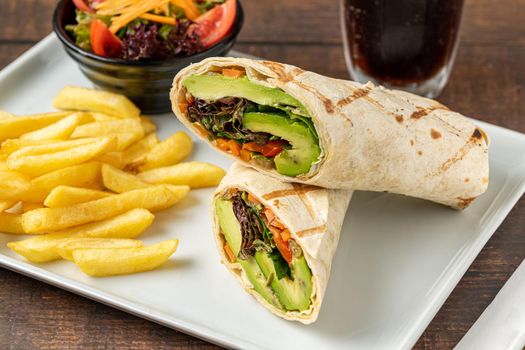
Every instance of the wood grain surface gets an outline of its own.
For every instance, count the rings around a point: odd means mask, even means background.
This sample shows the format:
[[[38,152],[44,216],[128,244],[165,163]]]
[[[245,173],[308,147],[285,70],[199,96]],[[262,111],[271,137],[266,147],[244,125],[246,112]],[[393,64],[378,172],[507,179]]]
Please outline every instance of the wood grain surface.
[[[218,347],[205,342],[6,270],[0,268],[0,349],[103,349],[108,348],[153,349],[213,349]],[[439,100],[464,114],[525,133],[525,0],[467,0],[464,13],[460,48],[450,81]],[[338,1],[318,0],[301,1],[243,0],[246,16],[245,25],[234,49],[271,59],[286,62],[333,77],[348,78],[341,45]],[[457,343],[494,297],[515,269],[525,257],[525,199],[522,198],[481,252],[417,343],[414,349],[450,349]],[[56,0],[0,0],[0,69],[12,61],[51,31],[51,17]]]

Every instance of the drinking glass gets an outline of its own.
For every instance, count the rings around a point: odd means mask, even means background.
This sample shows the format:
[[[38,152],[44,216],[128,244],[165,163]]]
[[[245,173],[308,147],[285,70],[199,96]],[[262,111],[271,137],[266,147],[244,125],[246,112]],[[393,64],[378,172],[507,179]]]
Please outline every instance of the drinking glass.
[[[448,81],[458,46],[458,35],[463,5],[463,0],[340,0],[341,10],[341,18],[345,59],[350,75],[354,80],[364,83],[368,81],[391,88],[401,89],[429,97],[437,97]]]

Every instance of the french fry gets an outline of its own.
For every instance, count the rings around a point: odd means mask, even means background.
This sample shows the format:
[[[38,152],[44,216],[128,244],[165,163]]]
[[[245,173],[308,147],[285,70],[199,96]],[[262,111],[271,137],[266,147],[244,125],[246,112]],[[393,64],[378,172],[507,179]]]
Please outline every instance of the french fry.
[[[153,186],[142,181],[137,177],[106,164],[103,164],[101,170],[103,183],[106,188],[114,192],[118,193],[122,193],[151,186]]]
[[[113,93],[105,91],[70,86],[62,89],[56,97],[53,104],[57,109],[74,110],[82,110],[94,112],[98,112],[122,118],[134,118],[139,119],[140,111],[128,98],[123,95]]]
[[[33,196],[36,202],[43,202],[50,192],[56,187],[62,185],[77,187],[89,187],[102,188],[101,170],[101,163],[97,162],[88,162],[85,163],[64,168],[46,174],[36,178],[31,181],[31,186],[33,190]]]
[[[153,147],[159,143],[158,136],[154,133],[152,133],[147,135],[142,139],[136,142],[123,151],[124,164],[128,164],[139,159],[147,154]]]
[[[43,203],[37,203],[39,202],[33,203],[29,203],[25,202],[24,204],[23,202],[23,212],[25,212],[36,209],[45,207]]]
[[[140,118],[142,127],[145,135],[155,132],[157,129],[157,128],[154,122],[149,117],[145,116],[141,116]]]
[[[66,207],[38,209],[24,213],[22,217],[22,224],[25,231],[30,232],[43,233],[56,231],[70,227],[84,224],[89,222],[101,220],[117,215],[135,208],[143,208],[154,211],[164,209],[173,205],[186,196],[189,190],[187,186],[159,185],[136,190],[88,202],[78,204]]]
[[[24,204],[22,201],[18,201],[12,206],[6,210],[6,213],[13,214],[20,214],[24,212]]]
[[[26,234],[22,227],[21,215],[18,214],[0,213],[0,233],[22,234]]]
[[[16,204],[16,201],[10,200],[12,201],[6,200],[0,200],[0,214],[4,212],[6,210],[12,207]]]
[[[152,223],[154,219],[154,215],[146,209],[140,208],[136,208],[119,215],[107,219],[69,228],[58,232],[70,236],[104,238],[135,238],[142,234]]]
[[[100,140],[103,138],[100,137],[96,138],[86,138],[74,140],[33,140],[11,139],[4,141],[1,148],[2,152],[6,153],[10,155],[15,152],[21,151],[20,154],[39,154],[52,153],[66,150],[83,145],[89,144]]]
[[[25,147],[47,145],[58,142],[55,140],[23,140],[18,138],[16,139],[9,139],[2,142],[0,150],[4,155],[9,155]]]
[[[91,114],[78,112],[64,118],[46,127],[21,135],[20,138],[22,140],[63,140],[67,139],[80,124],[83,124],[93,120]]]
[[[147,183],[158,184],[187,185],[193,188],[199,188],[204,187],[217,186],[225,174],[225,171],[220,167],[204,162],[184,162],[172,166],[153,169],[137,174],[137,177]]]
[[[73,251],[81,249],[109,249],[132,248],[140,247],[144,246],[143,242],[135,239],[89,238],[86,237],[82,238],[68,238],[57,245],[56,249],[58,254],[65,260],[73,260]]]
[[[151,169],[175,164],[186,158],[192,152],[192,140],[185,132],[181,131],[154,146],[143,158],[135,161],[127,165],[124,169],[133,172],[140,172]]]
[[[30,261],[38,263],[51,261],[61,258],[55,247],[66,239],[73,237],[78,238],[84,237],[107,238],[135,238],[150,226],[155,216],[145,209],[134,209],[123,214],[108,219],[79,226],[49,234],[9,243],[8,247]]]
[[[118,134],[113,134],[117,139],[117,145],[115,151],[123,151],[131,145],[141,139],[143,136],[142,134],[134,133],[120,133]]]
[[[112,194],[107,192],[96,190],[60,185],[62,186],[55,187],[46,198],[44,202],[44,206],[52,208],[70,206],[76,204],[90,201],[111,196]]]
[[[15,138],[27,133],[47,126],[71,114],[71,112],[53,112],[51,113],[47,113],[34,115],[22,116],[14,118],[8,118],[0,119],[0,140],[4,140],[10,138]]]
[[[101,163],[108,164],[116,168],[121,169],[124,167],[124,157],[123,152],[109,152],[95,159],[101,162]]]
[[[6,111],[0,110],[0,120],[11,119],[16,118],[16,116]]]
[[[134,273],[152,270],[166,263],[170,256],[175,252],[178,245],[178,240],[168,240],[154,245],[135,248],[105,249],[82,249],[73,251],[73,260],[83,272],[91,276],[97,276],[99,277]]]
[[[88,144],[82,145],[65,150],[52,153],[41,153],[37,148],[43,146],[28,147],[15,152],[8,157],[7,162],[9,168],[33,176],[38,176],[66,167],[82,163],[94,158],[100,155],[114,150],[117,144],[116,138],[107,136],[101,138],[97,141]]]
[[[60,233],[52,233],[54,234],[49,234],[13,242],[6,243],[8,248],[32,262],[37,263],[44,263],[60,259],[60,256],[56,250],[56,246],[71,236]]]
[[[133,119],[114,119],[116,120],[111,120],[89,123],[78,126],[71,135],[71,138],[96,137],[98,136],[107,135],[118,133],[129,133],[140,134],[139,139],[144,136],[144,130],[141,123],[141,120]]]
[[[27,176],[16,172],[10,171],[0,171],[0,183],[2,187],[0,191],[0,200],[17,201],[22,200],[26,200],[26,194],[30,190],[31,186],[31,179]]]
[[[102,113],[94,112],[91,113],[92,116],[96,122],[112,120],[117,120],[121,118]]]

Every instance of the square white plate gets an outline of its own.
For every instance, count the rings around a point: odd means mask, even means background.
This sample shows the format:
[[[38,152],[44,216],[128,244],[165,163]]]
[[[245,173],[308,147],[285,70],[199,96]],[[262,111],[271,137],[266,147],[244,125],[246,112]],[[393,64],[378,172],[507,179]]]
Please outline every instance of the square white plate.
[[[173,209],[159,213],[152,226],[142,238],[149,243],[173,237],[181,239],[179,249],[167,265],[157,271],[120,277],[92,278],[83,274],[71,263],[62,261],[39,265],[31,265],[5,247],[5,243],[17,238],[0,233],[0,265],[18,272],[159,323],[228,347],[258,349],[407,349],[412,347],[473,260],[525,190],[525,135],[485,123],[479,122],[492,138],[490,152],[491,178],[488,191],[462,213],[429,202],[381,193],[357,193],[353,199],[344,225],[327,292],[319,319],[315,324],[307,326],[282,320],[272,315],[256,303],[221,265],[213,242],[208,207],[213,189],[194,190],[188,198]],[[0,72],[0,108],[18,114],[51,111],[53,98],[64,85],[93,86],[82,75],[74,62],[67,57],[55,36],[51,35]],[[197,140],[193,159],[213,162],[227,168],[231,162]],[[174,116],[154,116],[162,138],[182,128]]]

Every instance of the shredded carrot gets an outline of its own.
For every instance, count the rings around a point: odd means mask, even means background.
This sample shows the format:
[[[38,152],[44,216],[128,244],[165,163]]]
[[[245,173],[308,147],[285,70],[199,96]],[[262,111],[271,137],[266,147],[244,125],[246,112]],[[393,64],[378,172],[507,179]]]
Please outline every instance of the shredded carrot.
[[[191,20],[193,20],[200,16],[200,13],[198,9],[195,5],[192,0],[171,0],[171,3],[181,8],[184,12],[186,17],[187,17]]]
[[[186,113],[188,105],[187,103],[181,103],[183,102],[179,103],[178,102],[178,106],[182,113]]]
[[[230,247],[227,243],[225,243],[224,248],[224,250],[227,256],[229,261],[232,263],[236,261],[236,258],[233,252]]]
[[[143,14],[138,17],[155,22],[160,23],[166,24],[174,26],[178,24],[177,23],[176,19],[172,17],[162,16],[152,14],[148,13]]]
[[[222,70],[222,74],[227,77],[236,78],[238,78],[244,76],[244,71],[238,69],[232,68],[223,68]]]
[[[267,208],[265,208],[264,211],[264,215],[265,215],[268,222],[270,224],[274,221],[275,217],[271,209]]]
[[[276,219],[272,221],[271,225],[277,228],[283,230],[281,229],[285,229],[285,227],[276,217]]]
[[[228,143],[230,152],[235,156],[240,156],[241,146],[237,141],[233,140],[229,140],[229,142]]]
[[[276,237],[277,239],[277,240],[281,238],[281,231],[275,227],[273,226],[269,226],[268,228],[271,232],[275,240]]]
[[[245,149],[241,149],[240,154],[240,158],[244,161],[249,162],[251,160],[252,154],[251,152]]]
[[[136,18],[167,4],[171,0],[108,0],[96,4],[97,14],[114,16],[111,20],[110,32],[115,33]]]
[[[248,193],[248,199],[251,203],[260,204],[260,202],[250,193]]]
[[[228,140],[226,139],[220,138],[215,141],[218,148],[224,151],[229,151],[230,147],[229,148]]]
[[[287,229],[283,229],[285,230],[281,231],[281,238],[282,238],[284,242],[288,242],[290,240],[291,236],[291,234],[289,230]]]
[[[194,123],[192,124],[196,130],[200,135],[204,137],[208,137],[209,134],[207,130],[199,124],[198,123]]]

